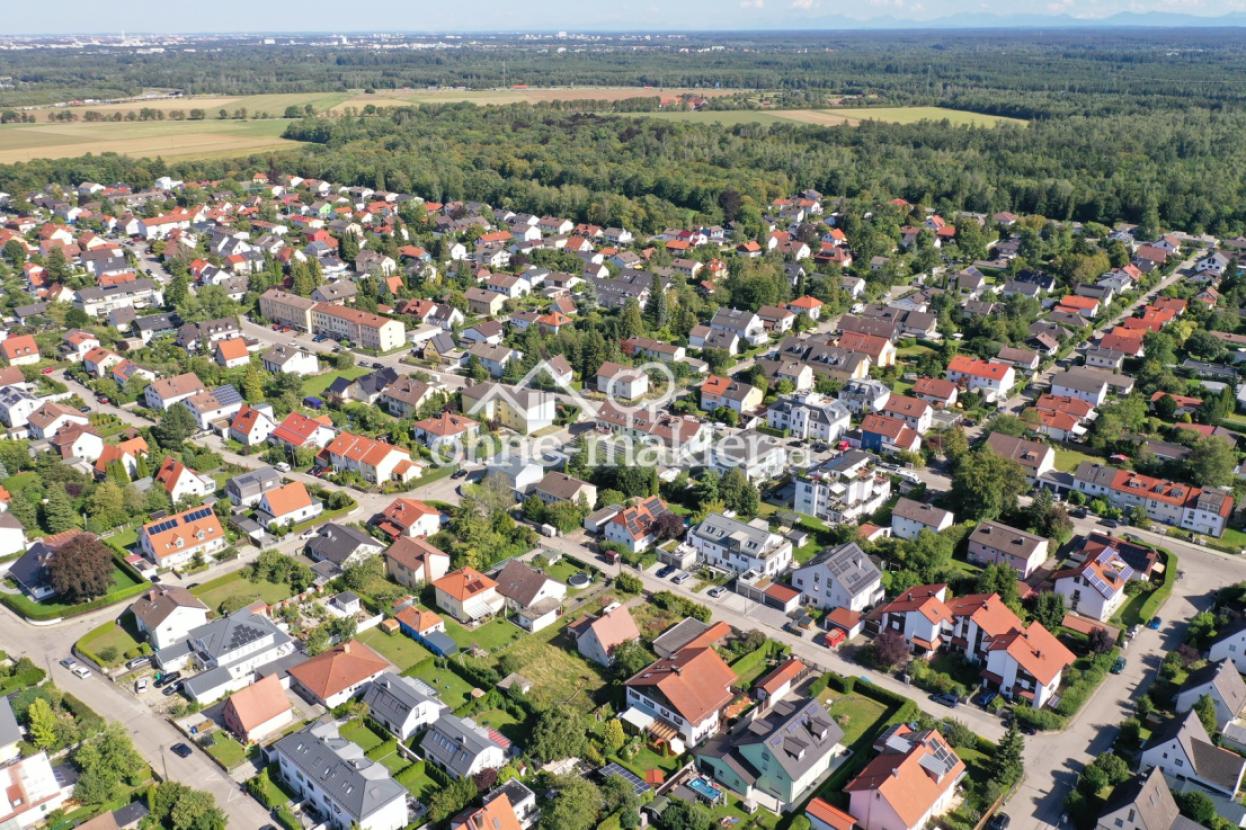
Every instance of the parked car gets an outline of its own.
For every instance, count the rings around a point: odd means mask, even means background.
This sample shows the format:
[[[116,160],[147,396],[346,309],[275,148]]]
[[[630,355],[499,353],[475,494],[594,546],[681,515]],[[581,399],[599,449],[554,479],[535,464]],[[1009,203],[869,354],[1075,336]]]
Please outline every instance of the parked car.
[[[675,573],[676,569],[673,565],[667,565],[658,570],[656,573],[657,578],[664,579]]]
[[[72,670],[73,674],[81,679],[85,679],[91,675],[91,670],[84,665],[78,664]]]
[[[1146,624],[1146,628],[1153,630],[1158,630],[1162,624],[1162,619],[1156,616],[1150,619]]]
[[[934,693],[930,695],[930,699],[935,702],[946,706],[950,708],[954,708],[958,706],[960,702],[960,698],[956,694],[949,692],[942,692],[940,693]]]
[[[44,375],[49,375],[53,374],[56,370],[56,366],[49,366],[42,369],[41,372]]]
[[[179,742],[171,747],[171,751],[179,757],[184,758],[190,757],[192,750],[187,744]]]
[[[995,813],[990,819],[986,825],[986,830],[1006,830],[1010,823],[1010,817],[1004,813]]]
[[[141,656],[129,660],[126,664],[126,668],[132,671],[136,669],[145,667],[151,664],[151,657],[147,656]]]
[[[371,368],[376,369],[384,369],[384,364],[378,361],[373,361],[370,365]]]
[[[798,637],[803,637],[806,631],[794,622],[790,621],[783,625],[783,630]]]
[[[147,690],[149,686],[149,682],[148,678],[144,677],[135,681],[134,688],[135,693],[141,693]]]
[[[181,679],[181,671],[176,671],[167,674],[163,674],[158,677],[155,683],[157,688],[161,688],[171,684],[174,684]]]
[[[1140,630],[1140,626],[1137,624],[1133,624],[1128,630],[1125,635],[1127,640],[1131,640],[1135,638]]]
[[[690,580],[692,575],[685,571],[681,571],[672,578],[672,582],[677,585],[681,585]]]
[[[452,479],[459,479],[463,478],[468,475],[468,471],[465,469],[457,469],[451,476]]]
[[[1084,508],[1077,508],[1071,511],[1070,510],[1070,515],[1076,518],[1083,519],[1087,518],[1088,514]]]
[[[93,410],[89,406],[83,405],[78,408],[79,412],[86,414],[90,413]]]
[[[181,682],[179,681],[165,687],[162,693],[166,697],[175,695],[181,690]]]
[[[1117,528],[1121,525],[1118,521],[1111,519],[1100,519],[1099,524],[1105,527],[1112,528]]]
[[[59,664],[66,669],[72,671],[78,664],[77,660],[71,657],[60,659]]]
[[[709,597],[716,599],[720,597],[725,593],[725,589],[721,586],[715,586],[707,592]]]
[[[970,699],[973,704],[985,709],[991,704],[998,695],[997,691],[993,689],[984,689]]]
[[[276,469],[281,472],[286,473],[291,472],[291,466],[286,462],[280,462],[275,465]]]
[[[1127,662],[1125,658],[1122,656],[1117,658],[1111,667],[1110,672],[1114,674],[1120,674],[1126,666]]]

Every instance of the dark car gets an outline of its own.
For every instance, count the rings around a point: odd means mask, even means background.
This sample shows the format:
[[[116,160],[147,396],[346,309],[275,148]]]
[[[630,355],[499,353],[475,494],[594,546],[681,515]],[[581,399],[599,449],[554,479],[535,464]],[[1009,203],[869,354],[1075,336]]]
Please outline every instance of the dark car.
[[[375,361],[370,364],[371,368],[376,369],[383,369],[385,365],[380,362]]]
[[[155,687],[160,688],[175,683],[181,678],[181,672],[177,671],[162,675],[155,681]]]
[[[1087,518],[1088,514],[1084,508],[1077,508],[1071,511],[1070,510],[1070,515],[1076,518],[1083,519]]]
[[[1010,817],[1004,813],[995,813],[990,819],[986,825],[987,830],[1006,830],[1010,823]]]
[[[957,695],[949,692],[944,692],[940,693],[935,693],[930,695],[930,699],[935,702],[946,706],[950,708],[954,708],[959,705],[960,699]]]
[[[1162,623],[1162,619],[1156,616],[1151,618],[1146,624],[1146,628],[1153,630],[1157,630],[1161,627]]]
[[[658,578],[664,579],[675,573],[676,569],[673,565],[667,565],[655,573]]]
[[[78,408],[78,411],[82,413],[89,413],[93,410],[89,406],[83,405]]]
[[[991,689],[984,689],[970,699],[972,703],[982,708],[988,707],[998,695],[998,691]]]
[[[179,757],[184,758],[190,757],[192,750],[187,744],[178,742],[171,747],[170,748],[173,753]]]
[[[456,479],[460,479],[468,475],[468,471],[464,469],[459,469],[452,474],[451,478]]]
[[[1123,657],[1118,657],[1110,668],[1110,672],[1114,674],[1120,674],[1126,666],[1126,659]]]
[[[1120,524],[1118,521],[1111,519],[1101,519],[1099,524],[1105,527],[1112,528],[1116,528],[1120,526]]]
[[[179,681],[165,687],[162,692],[162,696],[172,696],[180,692],[181,688],[181,682]]]

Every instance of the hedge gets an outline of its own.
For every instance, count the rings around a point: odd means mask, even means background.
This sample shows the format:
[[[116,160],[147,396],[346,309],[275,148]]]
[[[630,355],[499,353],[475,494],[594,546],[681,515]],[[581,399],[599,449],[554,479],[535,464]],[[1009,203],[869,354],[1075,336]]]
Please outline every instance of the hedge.
[[[1165,549],[1157,548],[1158,552],[1164,556],[1165,570],[1162,583],[1147,599],[1141,606],[1139,610],[1139,615],[1143,621],[1147,621],[1154,617],[1166,602],[1174,589],[1177,578],[1179,561],[1176,555]]]
[[[150,583],[145,580],[139,584],[120,589],[90,601],[70,606],[59,606],[50,607],[31,599],[23,594],[0,593],[0,602],[12,611],[26,619],[36,621],[46,621],[79,616],[138,596],[150,588]]]

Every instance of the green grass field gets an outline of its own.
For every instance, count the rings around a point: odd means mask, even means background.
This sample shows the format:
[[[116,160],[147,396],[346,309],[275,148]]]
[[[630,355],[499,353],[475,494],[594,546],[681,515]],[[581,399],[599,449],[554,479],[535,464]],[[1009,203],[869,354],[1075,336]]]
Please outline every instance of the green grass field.
[[[392,663],[402,672],[430,658],[432,654],[412,638],[400,632],[389,634],[376,627],[358,635],[359,640],[379,653]]]
[[[192,589],[192,593],[200,599],[211,611],[216,611],[224,600],[237,596],[244,596],[251,600],[262,600],[266,603],[271,604],[287,598],[292,594],[290,588],[286,583],[256,582],[248,580],[238,571],[226,575]]]
[[[64,158],[91,154],[116,153],[135,157],[190,158],[217,158],[299,146],[298,142],[289,141],[280,137],[287,123],[283,120],[242,121],[206,119],[201,121],[175,121],[13,124],[0,126],[0,163],[14,163],[39,158]]]
[[[83,636],[76,644],[78,651],[103,666],[110,667],[118,665],[126,659],[125,654],[139,649],[140,643],[127,628],[117,622],[106,622]],[[132,626],[132,614],[125,614]]]
[[[302,392],[304,396],[321,396],[332,383],[340,377],[352,380],[367,374],[370,370],[361,366],[354,366],[348,369],[332,371],[306,377],[302,384]]]
[[[456,674],[448,669],[439,669],[434,659],[429,659],[404,672],[405,675],[415,677],[426,682],[438,691],[438,695],[452,710],[461,707],[469,698],[472,687]]]
[[[1054,465],[1056,469],[1062,472],[1074,472],[1081,462],[1101,463],[1105,461],[1104,457],[1089,454],[1082,452],[1061,447],[1055,447],[1055,460]]]

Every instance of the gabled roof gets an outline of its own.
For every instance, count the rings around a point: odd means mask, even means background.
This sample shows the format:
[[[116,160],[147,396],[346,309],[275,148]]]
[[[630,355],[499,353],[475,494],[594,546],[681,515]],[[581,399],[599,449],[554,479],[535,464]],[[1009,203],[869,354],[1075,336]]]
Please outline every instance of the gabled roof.
[[[178,586],[161,586],[153,588],[142,595],[133,603],[130,610],[148,631],[153,630],[179,608],[189,608],[207,612],[207,606],[185,588]]]
[[[493,580],[471,567],[465,567],[450,573],[433,583],[434,587],[457,601],[464,601],[497,588],[497,583]]]
[[[284,692],[279,675],[273,672],[230,696],[225,704],[226,711],[233,711],[237,723],[246,733],[267,722],[292,708]]]
[[[736,675],[713,649],[706,647],[686,647],[671,657],[660,659],[627,680],[626,685],[632,688],[643,689],[645,694],[651,696],[655,693],[689,723],[697,724],[732,700],[731,686],[736,680]]]
[[[844,792],[871,791],[888,803],[906,827],[914,827],[938,800],[958,781],[966,767],[942,735],[936,730],[913,732],[906,726],[902,725],[889,733],[879,755],[872,759],[858,775],[844,787]]]
[[[297,680],[299,684],[322,700],[326,700],[343,691],[359,684],[390,667],[388,661],[357,639],[336,646],[291,668],[288,673]]]

